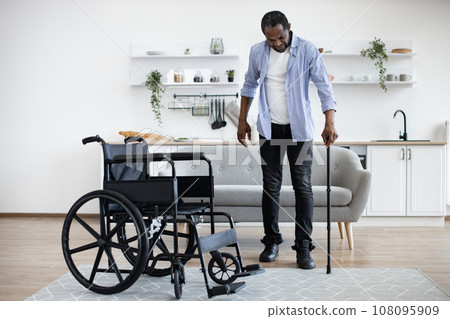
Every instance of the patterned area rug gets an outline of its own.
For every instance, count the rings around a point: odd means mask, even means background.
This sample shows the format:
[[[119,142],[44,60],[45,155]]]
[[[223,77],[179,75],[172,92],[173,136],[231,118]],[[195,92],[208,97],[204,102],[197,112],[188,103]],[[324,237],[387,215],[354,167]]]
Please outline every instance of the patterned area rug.
[[[203,300],[260,301],[376,301],[411,301],[415,300],[430,301],[450,300],[448,295],[418,269],[379,269],[369,268],[333,269],[331,274],[326,274],[324,269],[307,270],[278,268],[267,269],[264,273],[249,277],[241,278],[236,281],[246,281],[246,286],[235,294],[218,296],[208,299],[202,275],[198,268],[185,268],[186,278],[186,283],[183,287],[182,300],[193,301]],[[173,287],[169,277],[156,278],[142,275],[137,282],[127,290],[121,293],[113,295],[101,295],[88,290],[81,286],[69,272],[25,300],[31,301],[90,300],[100,301],[113,300],[127,301],[134,300],[156,301],[175,300]]]

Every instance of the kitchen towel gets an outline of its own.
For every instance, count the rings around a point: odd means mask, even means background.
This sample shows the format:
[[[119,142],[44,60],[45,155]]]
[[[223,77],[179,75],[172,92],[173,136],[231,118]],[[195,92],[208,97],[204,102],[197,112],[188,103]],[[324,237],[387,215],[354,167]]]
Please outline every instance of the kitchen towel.
[[[236,127],[238,126],[238,122],[240,110],[239,106],[236,103],[236,101],[231,101],[225,108],[225,113],[236,126]]]

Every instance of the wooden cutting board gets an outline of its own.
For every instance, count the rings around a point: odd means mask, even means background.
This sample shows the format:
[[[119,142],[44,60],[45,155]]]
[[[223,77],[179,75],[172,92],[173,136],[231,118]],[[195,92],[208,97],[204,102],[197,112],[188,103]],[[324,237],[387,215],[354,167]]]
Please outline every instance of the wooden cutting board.
[[[392,53],[412,53],[412,49],[402,48],[396,48],[398,49],[394,49],[393,48]]]

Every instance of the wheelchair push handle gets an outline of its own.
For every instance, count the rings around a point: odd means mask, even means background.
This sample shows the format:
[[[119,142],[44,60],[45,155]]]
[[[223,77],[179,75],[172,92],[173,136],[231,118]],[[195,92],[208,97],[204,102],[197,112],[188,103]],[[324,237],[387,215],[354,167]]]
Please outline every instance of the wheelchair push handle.
[[[98,142],[104,144],[104,140],[98,135],[94,136],[87,137],[83,139],[82,140],[83,145],[85,145],[89,143],[96,142]]]

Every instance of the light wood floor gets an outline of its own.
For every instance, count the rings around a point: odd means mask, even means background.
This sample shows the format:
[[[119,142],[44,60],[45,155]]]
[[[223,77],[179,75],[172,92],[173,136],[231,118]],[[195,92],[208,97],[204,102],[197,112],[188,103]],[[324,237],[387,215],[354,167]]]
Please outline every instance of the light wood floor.
[[[346,240],[340,239],[337,227],[332,228],[332,248],[331,255],[333,259],[332,268],[419,268],[450,295],[450,221],[446,221],[445,227],[362,227],[354,226],[354,251],[348,250]],[[60,241],[63,217],[21,217],[0,215],[0,300],[23,300],[66,273],[68,269],[63,258]],[[258,256],[263,247],[258,240],[263,236],[261,227],[240,227],[237,228],[244,264],[258,263]],[[285,241],[280,248],[280,255],[277,261],[272,263],[263,263],[263,267],[295,267],[295,252],[290,249],[293,241],[293,227],[287,226],[281,228]],[[326,227],[316,227],[313,234],[317,248],[312,252],[319,268],[326,268]],[[191,260],[187,266],[196,266],[197,261]]]

